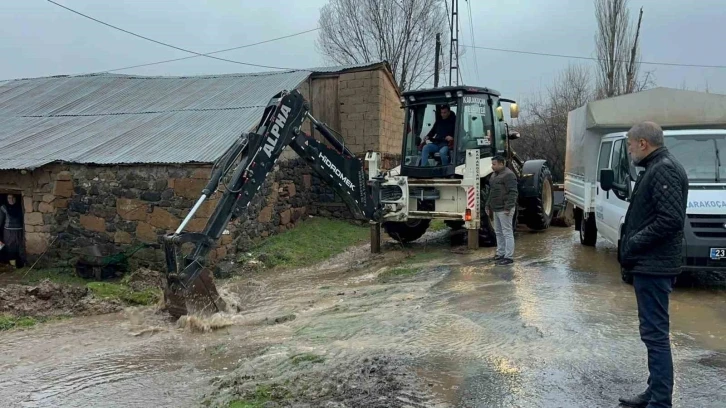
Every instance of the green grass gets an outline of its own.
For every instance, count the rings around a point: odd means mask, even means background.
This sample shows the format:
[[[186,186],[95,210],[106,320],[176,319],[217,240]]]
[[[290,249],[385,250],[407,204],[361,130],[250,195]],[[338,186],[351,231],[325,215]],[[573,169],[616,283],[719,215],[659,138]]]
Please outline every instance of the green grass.
[[[24,268],[13,272],[9,280],[16,280],[22,284],[36,284],[46,279],[57,283],[78,286],[84,286],[87,281],[80,277],[76,276],[74,270],[70,268],[56,268],[36,269]]]
[[[156,303],[160,298],[160,290],[147,289],[143,291],[134,291],[130,288],[122,284],[106,282],[90,282],[86,285],[94,294],[97,297],[103,299],[117,299],[132,305],[150,305]]]
[[[303,222],[293,229],[271,237],[263,242],[251,251],[252,259],[257,258],[266,266],[272,268],[276,267],[295,268],[313,265],[342,252],[349,247],[366,242],[370,239],[370,231],[367,227],[359,226],[343,221],[320,218],[314,218]],[[251,257],[243,257],[240,261],[244,262]]]
[[[89,281],[76,275],[74,270],[69,268],[49,268],[45,269],[23,269],[15,271],[9,280],[22,284],[33,285],[37,284],[47,279],[55,283],[71,285],[80,287],[85,286],[89,288],[96,297],[104,299],[117,299],[131,305],[149,305],[153,304],[159,300],[161,296],[161,289],[149,289],[142,291],[135,291],[127,286],[131,274],[125,275],[120,282],[105,282]]]
[[[263,385],[259,385],[252,394],[242,399],[231,402],[228,406],[228,408],[262,408],[265,403],[272,401],[280,402],[290,398],[289,392],[283,389],[279,389],[274,387]]]
[[[431,250],[424,252],[418,252],[413,254],[404,261],[405,264],[423,263],[431,261],[435,259],[440,258],[445,255],[441,251],[435,250]]]
[[[322,363],[326,360],[321,356],[310,353],[302,353],[304,354],[299,354],[291,357],[292,363],[293,365],[297,366],[303,363],[308,362],[314,364]]]
[[[16,317],[4,315],[0,315],[0,331],[4,331],[9,330],[16,328],[25,328],[34,326],[39,322],[35,318],[29,317]]]
[[[377,280],[381,283],[386,283],[396,278],[413,275],[419,272],[421,268],[415,267],[414,265],[431,261],[440,258],[445,255],[441,251],[435,250],[413,253],[399,264],[400,266],[390,269],[378,275]]]
[[[444,222],[443,220],[435,219],[431,221],[429,226],[428,231],[433,232],[437,232],[445,229],[448,228]]]
[[[66,316],[42,317],[34,317],[24,316],[18,317],[7,315],[0,315],[0,331],[5,331],[15,329],[28,328],[33,327],[40,323],[42,323],[53,320],[58,320],[68,317]]]
[[[418,272],[418,268],[404,267],[397,267],[399,268],[394,268],[386,271],[378,275],[377,280],[382,283],[386,283],[398,277],[407,276],[413,275]]]

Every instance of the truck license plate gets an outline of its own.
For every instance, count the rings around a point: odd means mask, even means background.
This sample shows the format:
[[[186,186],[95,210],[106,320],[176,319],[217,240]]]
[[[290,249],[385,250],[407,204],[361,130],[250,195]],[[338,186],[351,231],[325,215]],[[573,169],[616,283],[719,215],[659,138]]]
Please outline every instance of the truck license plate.
[[[716,260],[726,259],[726,248],[711,248],[711,259]]]

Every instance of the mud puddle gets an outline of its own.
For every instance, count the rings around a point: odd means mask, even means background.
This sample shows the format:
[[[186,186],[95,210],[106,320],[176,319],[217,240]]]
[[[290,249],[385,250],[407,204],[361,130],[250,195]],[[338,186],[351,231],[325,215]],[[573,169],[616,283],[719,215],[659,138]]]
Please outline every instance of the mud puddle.
[[[75,318],[26,331],[0,333],[0,400],[19,407],[61,406],[140,407],[225,407],[235,400],[239,406],[294,407],[566,407],[617,406],[617,397],[639,391],[646,378],[645,350],[638,336],[636,308],[631,286],[621,283],[612,247],[582,248],[571,230],[553,229],[543,234],[518,233],[515,266],[495,267],[487,259],[494,250],[484,248],[471,252],[450,246],[443,234],[432,234],[429,239],[405,248],[387,242],[381,255],[369,255],[367,246],[358,247],[317,266],[293,271],[249,271],[219,286],[226,300],[241,312],[171,322],[152,308],[133,309],[105,316]],[[723,294],[684,289],[675,291],[672,300],[672,336],[677,376],[676,407],[718,407],[726,398],[726,305]]]

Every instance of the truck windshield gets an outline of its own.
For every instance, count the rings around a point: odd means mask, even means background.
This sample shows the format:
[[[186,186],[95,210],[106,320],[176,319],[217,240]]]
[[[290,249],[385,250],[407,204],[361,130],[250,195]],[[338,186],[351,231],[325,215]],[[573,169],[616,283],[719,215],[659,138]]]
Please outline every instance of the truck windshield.
[[[691,182],[720,182],[726,180],[726,135],[722,134],[695,134],[691,135],[669,135],[665,136],[665,145],[684,167]]]

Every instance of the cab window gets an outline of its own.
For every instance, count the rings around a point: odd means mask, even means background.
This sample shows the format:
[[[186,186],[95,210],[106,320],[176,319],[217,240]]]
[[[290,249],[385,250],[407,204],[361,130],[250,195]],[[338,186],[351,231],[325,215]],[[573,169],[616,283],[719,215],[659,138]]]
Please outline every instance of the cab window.
[[[408,112],[408,120],[406,126],[404,154],[404,164],[411,165],[420,154],[419,148],[423,140],[433,127],[434,124],[440,115],[438,111],[443,104],[422,104],[409,107]],[[449,104],[452,113],[456,115],[457,111],[456,104]]]
[[[604,169],[608,169],[610,166],[610,161],[612,145],[612,142],[605,142],[602,143],[598,162],[597,181],[600,181],[600,170]]]
[[[627,184],[630,180],[630,165],[627,150],[626,139],[620,139],[615,142],[613,150],[611,164],[614,174],[614,184],[626,188]]]

